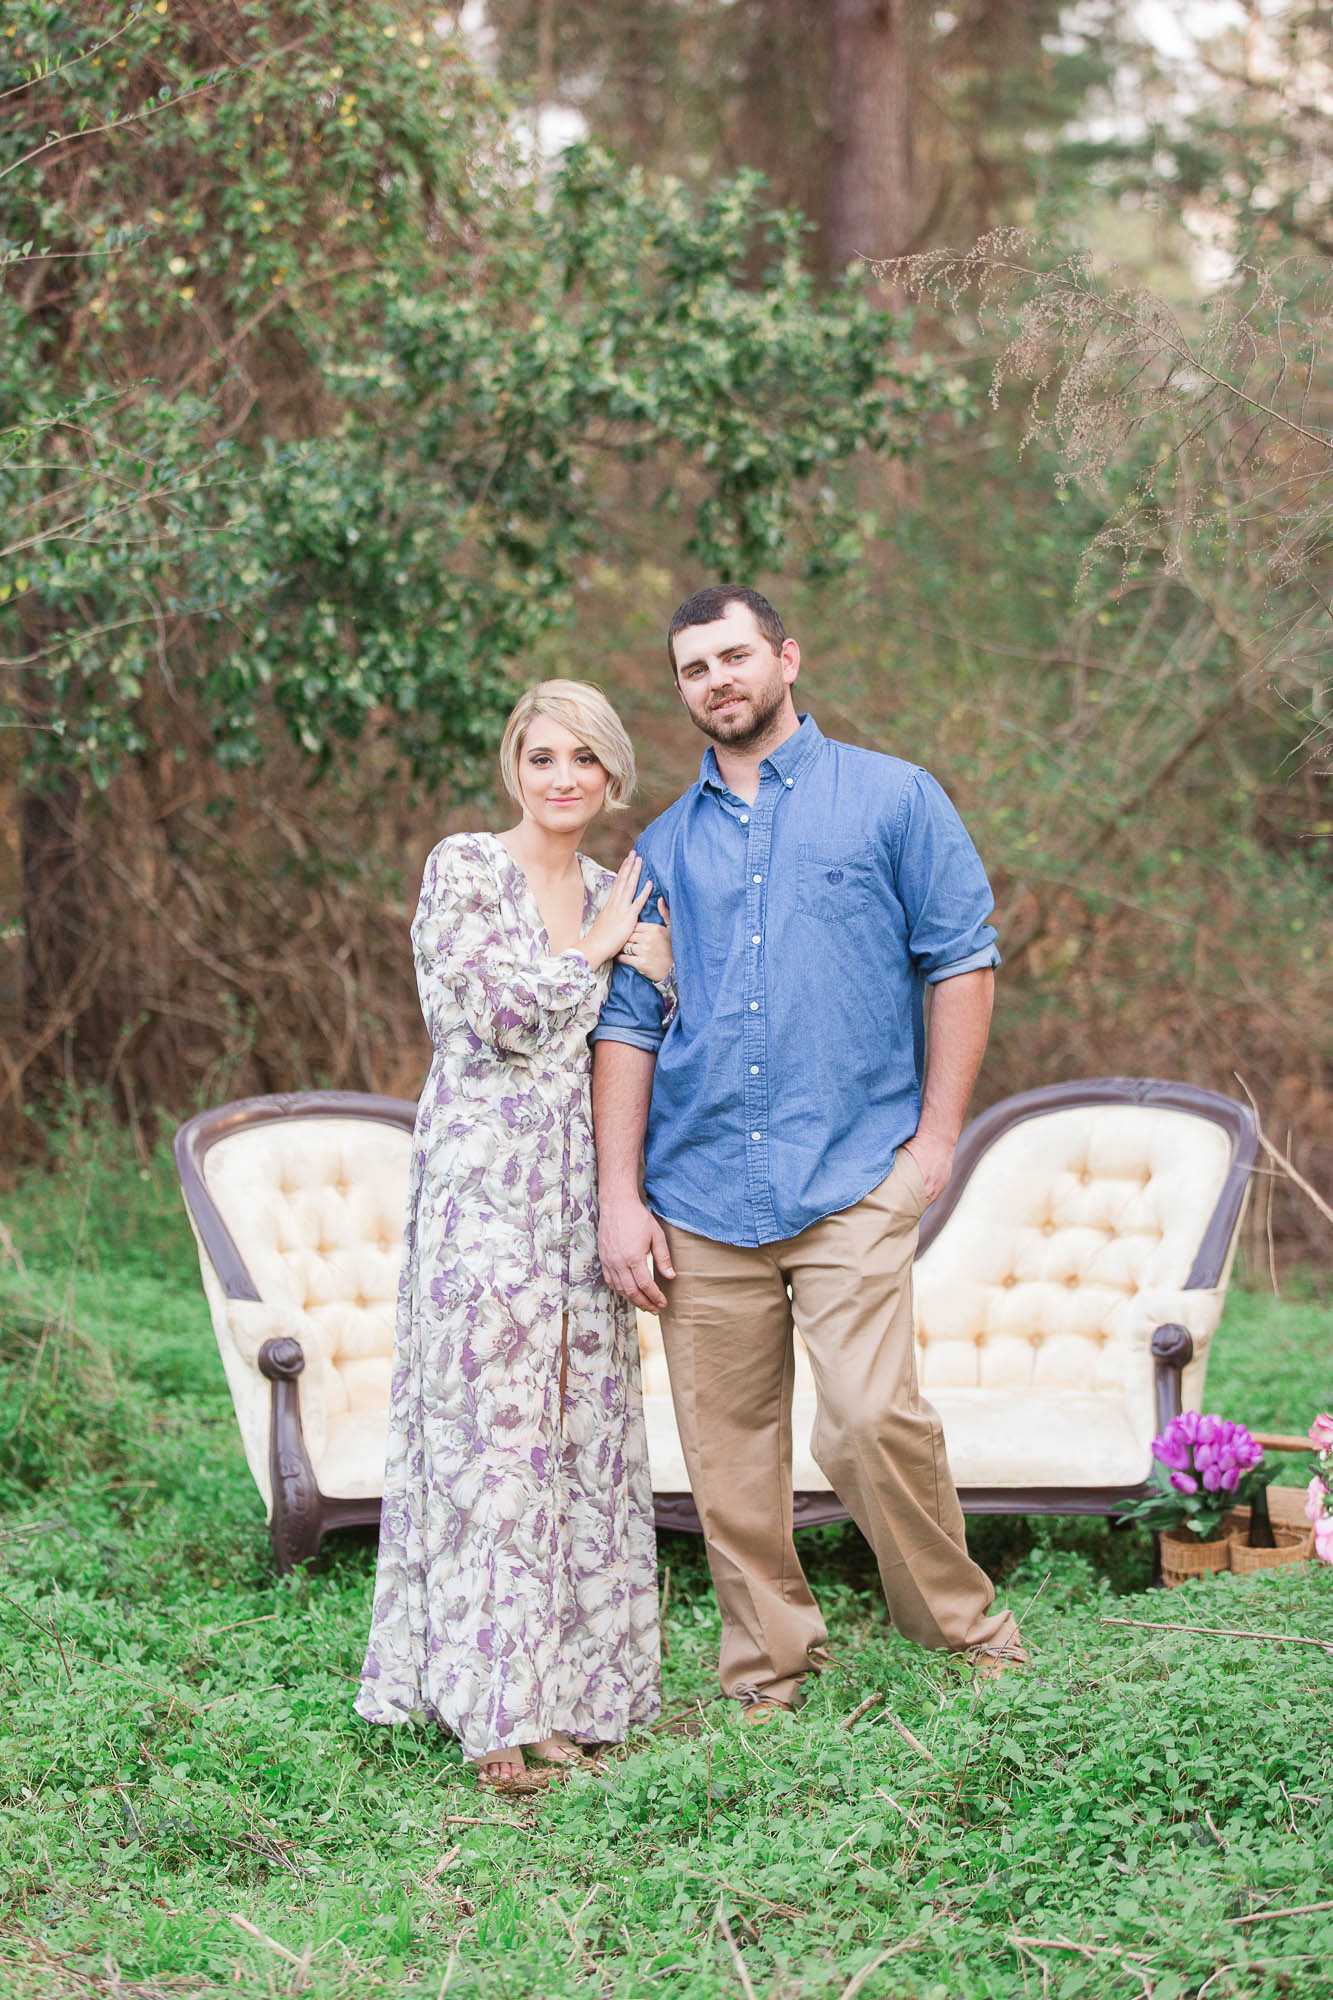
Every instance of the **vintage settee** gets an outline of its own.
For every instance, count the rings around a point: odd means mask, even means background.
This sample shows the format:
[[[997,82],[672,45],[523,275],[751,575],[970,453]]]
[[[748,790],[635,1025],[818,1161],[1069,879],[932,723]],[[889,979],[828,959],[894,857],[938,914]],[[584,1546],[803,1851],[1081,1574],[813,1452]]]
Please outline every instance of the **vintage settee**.
[[[1237,1102],[1184,1084],[1120,1078],[1058,1084],[1001,1101],[965,1129],[949,1188],[924,1215],[915,1282],[921,1389],[939,1411],[962,1504],[970,1512],[1110,1513],[1148,1490],[1153,1431],[1181,1407],[1200,1407],[1209,1344],[1218,1322],[1258,1141],[1252,1112]],[[251,1471],[267,1508],[280,1570],[314,1554],[328,1529],[378,1519],[395,1298],[414,1105],[391,1098],[319,1092],[245,1100],[194,1117],[176,1135],[176,1157],[212,1318]],[[659,1526],[696,1527],[655,1320],[640,1316],[646,1418]],[[794,1422],[796,1522],[806,1525],[844,1515],[809,1449],[815,1397],[808,1364],[799,1349]]]

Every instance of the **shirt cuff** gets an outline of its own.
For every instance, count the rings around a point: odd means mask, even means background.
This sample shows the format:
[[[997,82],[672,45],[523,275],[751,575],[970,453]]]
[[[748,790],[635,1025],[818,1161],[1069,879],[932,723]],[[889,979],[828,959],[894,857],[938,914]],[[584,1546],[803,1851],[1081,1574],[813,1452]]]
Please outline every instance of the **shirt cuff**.
[[[997,947],[992,943],[963,958],[940,967],[926,975],[926,984],[934,984],[965,973],[989,967],[998,967],[1002,962]]]
[[[600,1041],[612,1041],[635,1047],[656,1055],[665,1037],[664,1032],[654,1034],[649,1031],[622,1027],[617,1025],[599,1026],[590,1033],[588,1038],[590,1045]]]

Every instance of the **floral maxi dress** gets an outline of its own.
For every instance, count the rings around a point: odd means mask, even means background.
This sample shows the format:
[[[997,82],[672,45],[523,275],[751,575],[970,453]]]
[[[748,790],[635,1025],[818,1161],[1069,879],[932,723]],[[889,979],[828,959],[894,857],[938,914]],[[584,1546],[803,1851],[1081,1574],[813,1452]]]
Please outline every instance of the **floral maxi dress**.
[[[614,1741],[659,1712],[655,1549],[634,1311],[605,1286],[596,1248],[597,1216],[587,1043],[610,978],[575,951],[553,956],[525,875],[495,835],[450,836],[429,857],[412,934],[421,1001],[435,1052],[416,1121],[393,1363],[386,1472],[372,1626],[355,1709],[372,1723],[428,1718],[456,1733],[468,1759],[565,1730],[576,1739]],[[583,856],[586,930],[614,878]]]

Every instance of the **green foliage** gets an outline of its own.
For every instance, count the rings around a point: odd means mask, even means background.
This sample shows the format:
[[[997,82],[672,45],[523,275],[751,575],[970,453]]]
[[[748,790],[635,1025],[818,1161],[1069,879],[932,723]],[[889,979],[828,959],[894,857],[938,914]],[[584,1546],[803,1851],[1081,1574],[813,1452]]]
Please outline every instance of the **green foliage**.
[[[888,353],[892,324],[852,289],[817,300],[798,262],[798,223],[764,211],[753,176],[722,185],[704,202],[580,149],[545,189],[526,177],[509,149],[502,108],[450,39],[387,0],[350,10],[314,0],[288,6],[134,11],[99,45],[96,10],[22,0],[0,52],[0,81],[13,111],[0,144],[0,228],[17,280],[0,311],[0,499],[17,530],[0,558],[0,599],[33,773],[73,769],[103,786],[124,758],[187,754],[192,730],[223,765],[259,758],[271,713],[319,767],[373,736],[427,785],[472,785],[513,693],[507,670],[567,615],[578,561],[607,535],[608,467],[650,461],[652,490],[686,514],[693,556],[715,574],[802,560],[813,575],[844,569],[860,545],[857,516],[840,502],[830,472],[860,449],[906,450],[928,411],[957,404],[958,387]]]
[[[1311,1645],[1226,1641],[1102,1622],[1125,1617],[1328,1639],[1331,1577],[1324,1566],[1193,1584],[1172,1595],[1118,1596],[1107,1571],[1144,1542],[1095,1522],[972,1522],[972,1546],[997,1571],[1035,1649],[1035,1670],[973,1694],[952,1661],[904,1645],[886,1631],[868,1552],[851,1528],[818,1531],[801,1542],[838,1654],[797,1725],[754,1735],[715,1697],[716,1615],[698,1542],[669,1536],[665,1707],[695,1733],[645,1732],[616,1757],[527,1803],[479,1796],[451,1744],[424,1730],[372,1731],[349,1707],[367,1627],[372,1560],[369,1540],[336,1536],[316,1569],[277,1582],[198,1285],[183,1280],[192,1246],[181,1218],[176,1255],[157,1281],[118,1269],[109,1245],[73,1272],[61,1250],[110,1194],[128,1247],[140,1224],[158,1231],[171,1192],[167,1164],[143,1171],[110,1141],[66,1175],[24,1182],[4,1208],[31,1289],[58,1294],[135,1403],[139,1431],[98,1464],[98,1389],[86,1367],[85,1460],[29,1499],[14,1490],[0,1533],[0,1820],[7,1858],[0,1991],[33,2000],[100,1990],[186,1996],[304,1991],[317,2000],[405,2000],[411,1994],[732,2000],[746,1977],[757,1996],[837,2000],[859,1973],[869,2000],[1080,2000],[1208,1992],[1239,2000],[1327,1994],[1333,1931],[1326,1801],[1330,1780],[1326,1659]],[[1209,1400],[1229,1414],[1296,1429],[1327,1361],[1320,1311],[1233,1294],[1210,1363]]]

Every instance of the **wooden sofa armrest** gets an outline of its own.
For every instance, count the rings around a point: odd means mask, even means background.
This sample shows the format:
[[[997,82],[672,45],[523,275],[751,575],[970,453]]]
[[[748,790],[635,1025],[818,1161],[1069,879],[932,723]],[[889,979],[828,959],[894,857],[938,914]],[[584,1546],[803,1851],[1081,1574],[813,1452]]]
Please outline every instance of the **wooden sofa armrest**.
[[[307,1362],[300,1341],[290,1336],[276,1336],[263,1341],[256,1358],[260,1372],[273,1383],[269,1437],[269,1461],[272,1501],[271,1535],[276,1565],[281,1574],[316,1554],[321,1537],[321,1512],[318,1486],[303,1437],[297,1381]]]
[[[1178,1323],[1164,1323],[1155,1329],[1151,1337],[1150,1351],[1153,1358],[1156,1396],[1156,1415],[1159,1434],[1182,1410],[1182,1373],[1194,1356],[1194,1342],[1188,1330]]]

